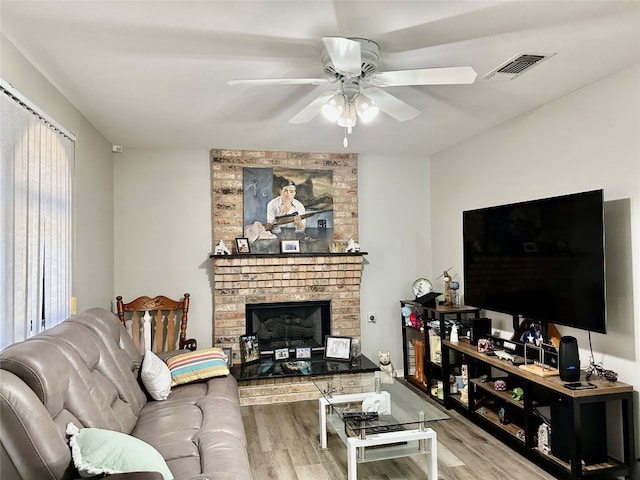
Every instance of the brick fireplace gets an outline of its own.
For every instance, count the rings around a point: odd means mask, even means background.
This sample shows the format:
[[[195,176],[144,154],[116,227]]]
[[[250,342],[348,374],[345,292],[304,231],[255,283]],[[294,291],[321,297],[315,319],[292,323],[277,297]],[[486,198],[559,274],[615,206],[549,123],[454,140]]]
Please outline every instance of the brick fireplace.
[[[214,257],[213,301],[214,305],[214,344],[233,348],[234,363],[240,363],[239,336],[246,333],[245,304],[316,301],[331,301],[331,334],[360,338],[360,286],[363,263],[363,255],[325,253],[279,254],[257,254],[222,256]],[[243,167],[284,167],[306,169],[331,169],[333,173],[333,240],[346,242],[350,238],[358,239],[357,156],[353,154],[333,154],[223,150],[211,150],[213,237],[214,245],[221,239],[228,245],[233,245],[236,237],[243,237]],[[305,379],[280,379],[240,385],[241,397],[245,404],[262,403],[317,398],[315,388]]]
[[[349,255],[305,256],[284,257],[273,255],[263,255],[254,257],[214,257],[214,323],[216,344],[230,345],[233,349],[235,358],[239,360],[239,350],[238,337],[246,333],[246,321],[245,316],[246,304],[331,300],[331,333],[335,335],[360,337],[360,301],[359,294],[363,256]]]

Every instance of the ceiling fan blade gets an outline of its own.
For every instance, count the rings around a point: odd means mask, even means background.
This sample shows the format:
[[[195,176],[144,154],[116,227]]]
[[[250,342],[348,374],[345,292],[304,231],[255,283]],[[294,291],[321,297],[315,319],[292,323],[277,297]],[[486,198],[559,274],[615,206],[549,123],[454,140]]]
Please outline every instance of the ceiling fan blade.
[[[316,116],[320,112],[322,107],[330,98],[336,94],[336,91],[330,91],[321,95],[315,99],[292,118],[289,121],[289,123],[296,124],[306,123]]]
[[[420,114],[420,111],[412,107],[396,97],[376,87],[371,87],[364,89],[363,93],[373,100],[380,110],[399,121],[406,121],[414,118]]]
[[[320,85],[328,83],[332,81],[327,78],[275,78],[271,79],[237,79],[228,81],[227,84],[231,86],[240,85]]]
[[[458,84],[470,84],[474,82],[477,76],[476,70],[469,66],[461,66],[459,67],[452,67],[432,68],[408,70],[381,72],[373,73],[367,81],[371,84],[380,87],[416,85],[435,85]]]
[[[359,76],[361,73],[361,47],[359,42],[342,37],[323,37],[322,39],[326,49],[336,70],[347,77],[352,76]]]

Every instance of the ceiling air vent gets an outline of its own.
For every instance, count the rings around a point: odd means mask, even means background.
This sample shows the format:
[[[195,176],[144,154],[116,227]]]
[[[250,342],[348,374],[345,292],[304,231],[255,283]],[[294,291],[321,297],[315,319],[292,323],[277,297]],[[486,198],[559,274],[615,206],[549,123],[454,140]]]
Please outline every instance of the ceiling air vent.
[[[510,80],[514,79],[543,61],[555,55],[555,53],[551,54],[520,53],[488,73],[482,77],[483,79],[500,80]]]

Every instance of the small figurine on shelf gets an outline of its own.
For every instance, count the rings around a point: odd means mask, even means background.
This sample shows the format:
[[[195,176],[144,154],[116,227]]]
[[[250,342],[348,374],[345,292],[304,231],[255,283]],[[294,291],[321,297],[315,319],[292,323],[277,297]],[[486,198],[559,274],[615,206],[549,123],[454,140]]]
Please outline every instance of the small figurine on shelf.
[[[345,250],[346,253],[356,253],[360,251],[360,245],[352,238],[350,238],[347,244],[347,246]]]
[[[230,251],[228,248],[225,244],[223,240],[222,241],[221,239],[215,247],[214,251],[214,255],[230,255]]]
[[[404,321],[405,326],[410,326],[417,330],[422,330],[423,324],[422,326],[421,318],[417,310],[408,306],[403,306],[401,310]]]
[[[509,423],[509,420],[507,416],[507,413],[504,407],[502,407],[499,409],[498,416],[499,420],[502,425],[505,425]]]
[[[550,449],[550,444],[551,432],[550,427],[547,423],[542,423],[538,429],[538,439],[537,446],[538,450],[545,454],[549,454],[551,450]]]
[[[414,310],[410,307],[405,305],[401,308],[401,312],[404,319],[404,325],[407,326],[412,326],[411,316],[413,311]]]
[[[460,401],[464,404],[468,404],[468,368],[466,364],[461,365],[461,374],[463,387],[459,388],[460,396]]]
[[[532,344],[539,347],[544,343],[544,339],[542,333],[542,328],[541,324],[531,323],[529,327],[521,336],[520,341],[524,343]]]
[[[390,352],[386,352],[378,351],[379,361],[379,365],[381,372],[381,383],[392,384],[396,381],[394,379],[397,375],[397,373],[391,362]]]
[[[444,285],[444,305],[447,306],[452,306],[452,300],[450,284],[451,280],[451,276],[449,274],[447,270],[446,269],[443,273]]]
[[[450,341],[453,343],[457,343],[459,340],[458,330],[458,326],[457,324],[453,324],[451,328]]]
[[[524,390],[520,387],[515,387],[512,391],[512,399],[516,401],[521,401],[523,398],[524,394]]]
[[[458,281],[450,281],[449,283],[449,287],[451,291],[451,298],[452,306],[459,306],[460,304],[458,292],[460,285]]]

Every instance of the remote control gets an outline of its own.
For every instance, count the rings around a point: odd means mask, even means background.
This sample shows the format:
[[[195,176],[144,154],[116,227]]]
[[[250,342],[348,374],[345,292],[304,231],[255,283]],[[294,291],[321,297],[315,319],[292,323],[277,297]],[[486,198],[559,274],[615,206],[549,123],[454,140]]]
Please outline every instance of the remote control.
[[[588,383],[576,382],[574,383],[568,383],[564,384],[565,387],[574,390],[578,390],[593,389],[598,387],[592,383]]]
[[[344,412],[343,416],[345,420],[366,421],[376,420],[378,417],[378,412]]]

